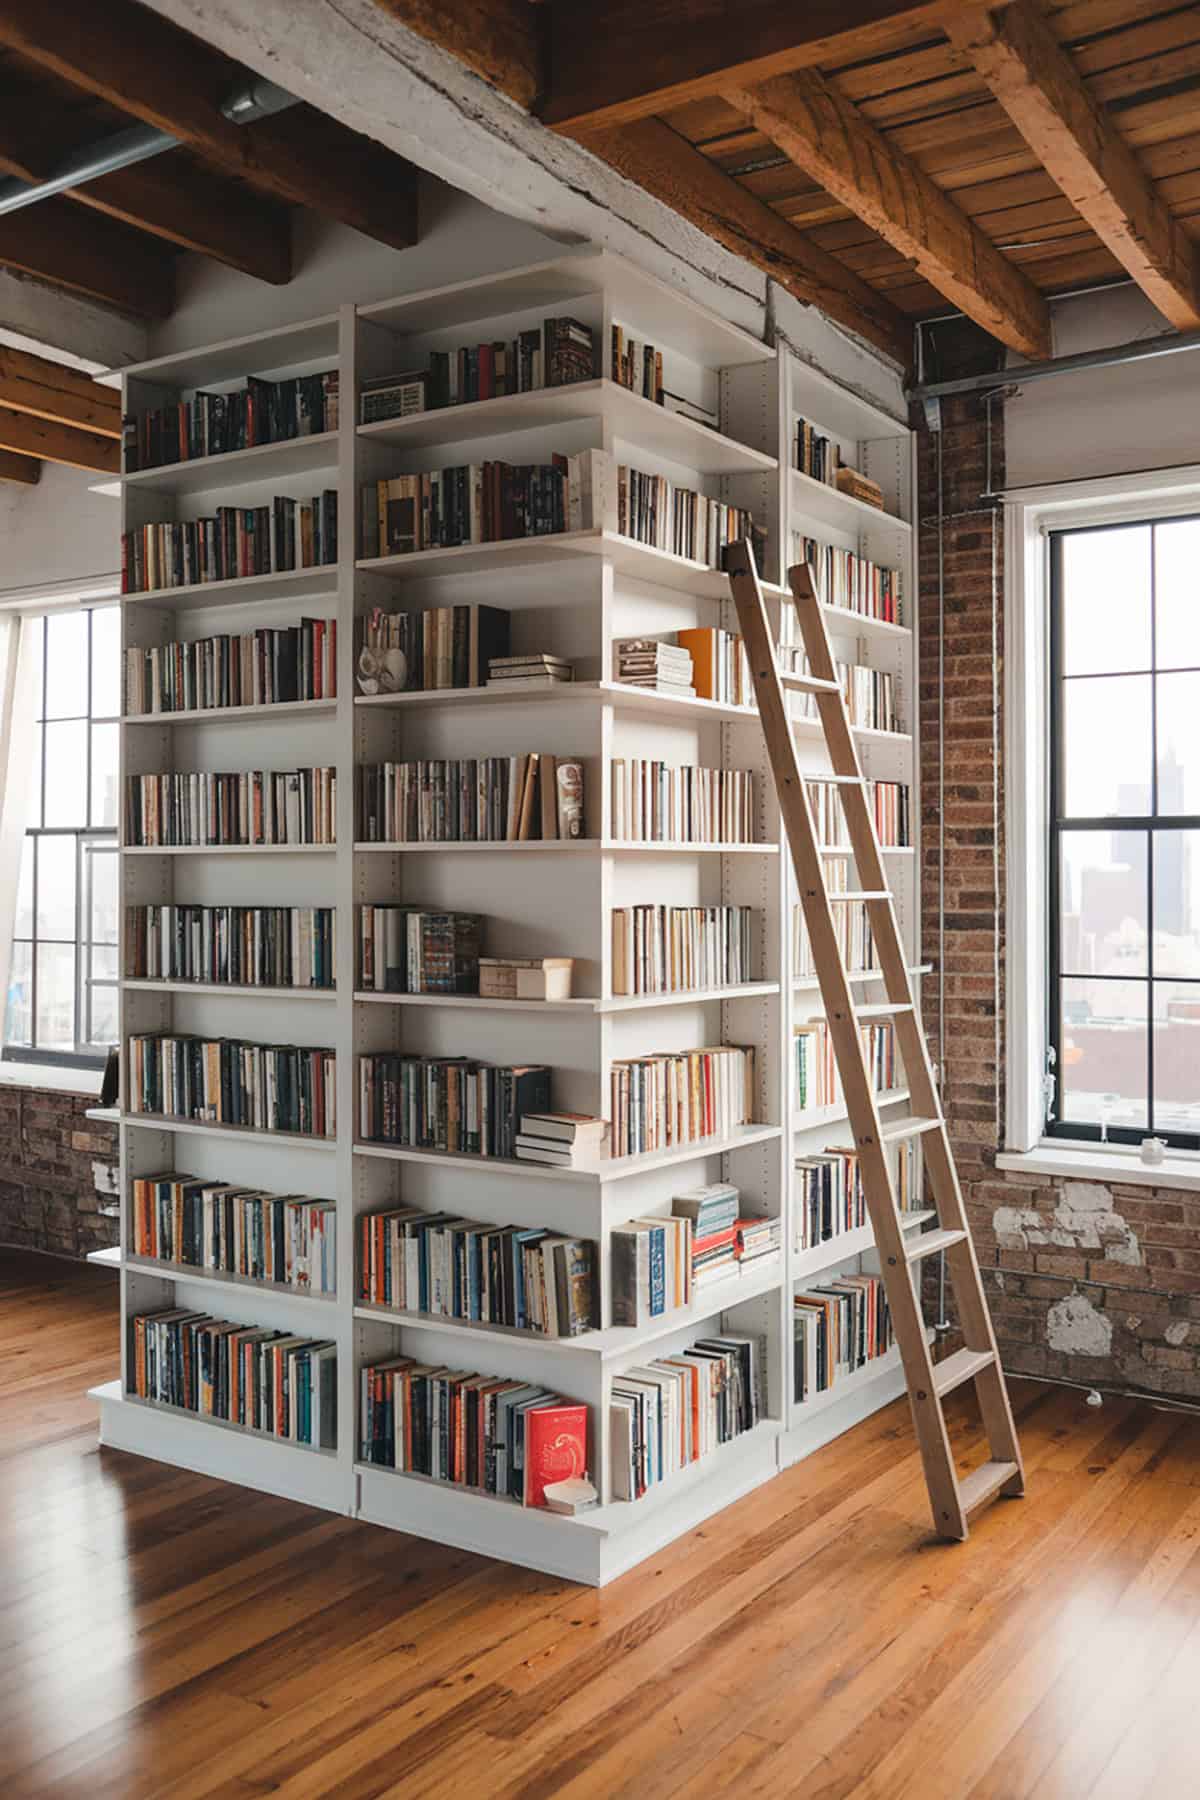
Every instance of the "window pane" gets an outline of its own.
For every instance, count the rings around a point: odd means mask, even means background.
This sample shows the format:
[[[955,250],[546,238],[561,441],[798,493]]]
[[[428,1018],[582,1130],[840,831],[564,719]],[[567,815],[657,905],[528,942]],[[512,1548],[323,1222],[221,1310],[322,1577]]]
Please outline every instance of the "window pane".
[[[1160,815],[1200,812],[1200,674],[1179,673],[1159,677],[1157,685],[1158,811]]]
[[[73,945],[39,944],[36,949],[38,989],[37,997],[36,1044],[42,1048],[69,1051],[74,1049],[75,977],[75,950]]]
[[[87,1041],[92,1045],[107,1046],[115,1044],[118,1040],[117,1007],[117,990],[113,987],[91,987],[90,994],[90,1028]]]
[[[1117,676],[1063,682],[1063,804],[1065,817],[1137,816],[1150,812],[1152,736],[1151,676]]]
[[[84,844],[85,869],[88,873],[90,904],[87,926],[88,936],[93,944],[116,944],[119,936],[118,897],[118,859],[115,851],[91,846]]]
[[[93,827],[115,826],[117,822],[117,775],[119,727],[115,724],[92,726],[91,823]]]
[[[1062,535],[1062,621],[1063,667],[1065,674],[1103,673],[1151,668],[1151,527],[1135,527]]]
[[[31,1046],[32,1010],[32,945],[28,943],[13,943],[5,1017],[4,1043],[22,1046]]]
[[[41,724],[36,724],[33,730],[26,826],[31,829],[42,825],[42,762],[43,728]]]
[[[116,945],[102,945],[91,947],[91,969],[92,979],[96,981],[115,981],[118,976],[118,950]]]
[[[1179,832],[1161,831],[1154,834],[1154,956],[1156,974],[1200,979],[1200,831]]]
[[[40,938],[56,939],[74,943],[76,934],[76,839],[72,834],[60,836],[45,836],[39,839],[37,873],[37,918],[36,935]]]
[[[23,841],[22,855],[15,915],[14,938],[27,938],[33,936],[33,880],[36,840],[28,834]]]
[[[1186,520],[1159,525],[1156,529],[1156,663],[1159,668],[1200,666],[1200,520]]]
[[[87,804],[86,763],[88,726],[85,721],[49,724],[45,727],[46,751],[45,826],[85,826]]]
[[[1063,832],[1059,839],[1061,850],[1060,921],[1061,967],[1066,974],[1141,975],[1148,973],[1146,952],[1147,864],[1147,832]]]
[[[116,717],[121,710],[120,608],[115,606],[95,609],[91,614],[92,629],[91,712],[94,717]]]
[[[43,718],[44,695],[43,683],[44,675],[44,647],[46,622],[44,618],[28,619],[23,630],[21,649],[24,657],[27,645],[33,668],[34,716],[39,721]],[[28,630],[28,640],[24,635],[24,629]]]
[[[1063,1023],[1060,1056],[1060,1117],[1064,1122],[1144,1130],[1148,1128],[1147,1085],[1147,985],[1139,981],[1087,980],[1064,980],[1061,985]]]
[[[46,680],[46,717],[59,719],[86,715],[88,708],[88,615],[82,611],[53,614],[47,619]]]
[[[1154,1129],[1172,1132],[1200,1133],[1200,1083],[1196,1077],[1200,1064],[1200,985],[1155,982],[1154,987]]]

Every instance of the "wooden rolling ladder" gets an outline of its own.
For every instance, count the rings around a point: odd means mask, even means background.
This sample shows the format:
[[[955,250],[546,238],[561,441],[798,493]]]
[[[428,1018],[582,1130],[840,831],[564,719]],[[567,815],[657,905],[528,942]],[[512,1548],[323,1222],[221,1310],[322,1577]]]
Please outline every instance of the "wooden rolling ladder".
[[[788,574],[810,675],[781,671],[751,547],[745,540],[730,547],[727,565],[825,1007],[912,1410],[936,1531],[947,1539],[966,1539],[971,1515],[997,1495],[1019,1496],[1024,1490],[1023,1468],[1010,1405],[925,1040],[916,1012],[907,964],[870,803],[811,567],[798,564]],[[814,695],[834,772],[816,779],[838,785],[858,885],[850,891],[829,891],[805,775],[798,764],[786,697],[788,690]],[[868,1068],[859,1022],[874,1017],[891,1017],[911,1096],[912,1117],[883,1125]],[[925,1167],[937,1211],[937,1228],[905,1240],[895,1198],[888,1147],[919,1135],[923,1141]],[[856,1007],[834,927],[833,906],[865,905],[887,1001]],[[936,1364],[932,1361],[919,1298],[921,1263],[944,1250],[966,1346]],[[942,1405],[947,1394],[973,1381],[991,1458],[960,1481],[951,1450]]]

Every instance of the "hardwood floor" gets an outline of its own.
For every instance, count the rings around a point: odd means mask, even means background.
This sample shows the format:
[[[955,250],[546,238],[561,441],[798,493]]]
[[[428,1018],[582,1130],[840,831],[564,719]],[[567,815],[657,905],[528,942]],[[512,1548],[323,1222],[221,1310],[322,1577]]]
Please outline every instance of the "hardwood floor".
[[[932,1542],[906,1404],[898,1403],[599,1594],[96,1447],[94,1411],[83,1390],[116,1373],[116,1280],[109,1272],[0,1251],[0,1791],[6,1796],[158,1797],[454,1796],[454,1800],[795,1795],[900,1800],[1111,1800],[1196,1791],[1195,1708],[1200,1686],[1200,1420],[1123,1401],[1088,1410],[1079,1394],[1026,1382],[1013,1387],[1030,1478],[1028,1499],[993,1506],[962,1547]],[[984,1446],[964,1411],[951,1415],[956,1455],[978,1461]]]

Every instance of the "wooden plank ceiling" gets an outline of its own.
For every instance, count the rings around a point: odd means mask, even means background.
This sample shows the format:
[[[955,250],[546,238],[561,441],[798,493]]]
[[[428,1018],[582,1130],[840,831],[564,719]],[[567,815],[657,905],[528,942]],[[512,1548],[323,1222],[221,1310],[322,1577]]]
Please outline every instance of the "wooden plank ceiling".
[[[224,119],[220,104],[252,78],[239,65],[130,0],[55,0],[0,0],[0,179],[45,180],[77,152],[133,126],[150,124],[179,138],[181,147],[0,218],[0,265],[141,318],[165,318],[174,307],[175,263],[182,250],[193,251],[275,286],[291,280],[293,213],[301,206],[402,250],[416,242],[416,170],[410,163],[305,104],[243,127]],[[43,412],[13,399],[13,353],[0,346],[0,480],[36,480],[41,460],[58,460],[107,473],[117,467],[119,428],[109,430],[115,397],[93,401],[93,420],[82,422],[60,404],[72,374],[51,363],[24,372],[24,399],[40,384]],[[106,395],[85,377],[74,377],[95,394]]]
[[[999,0],[994,4],[890,0],[814,0],[801,7],[751,0],[594,0],[585,10],[570,0],[446,0],[377,0],[385,9],[446,48],[558,131],[576,139],[807,298],[907,363],[915,319],[959,308],[1008,345],[1035,356],[1050,353],[1046,296],[1129,276],[1138,282],[1172,325],[1200,329],[1200,5],[1156,0]]]

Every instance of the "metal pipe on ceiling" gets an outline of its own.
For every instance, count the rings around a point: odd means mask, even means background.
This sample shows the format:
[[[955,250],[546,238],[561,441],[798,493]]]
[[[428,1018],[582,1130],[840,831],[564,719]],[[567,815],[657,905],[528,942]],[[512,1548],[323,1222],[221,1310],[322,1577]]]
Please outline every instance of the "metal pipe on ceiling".
[[[0,215],[11,213],[119,170],[142,162],[179,146],[180,140],[171,134],[149,126],[134,126],[72,153],[51,176],[37,182],[26,182],[14,177],[0,181]],[[243,126],[298,105],[296,98],[273,82],[253,77],[233,91],[221,105],[221,113],[232,123]]]
[[[984,393],[1061,375],[1110,368],[1157,358],[1200,350],[1200,333],[1169,332],[1155,337],[1027,364],[1014,364],[1000,371],[916,385],[908,390],[910,398],[924,402],[964,393]]]

